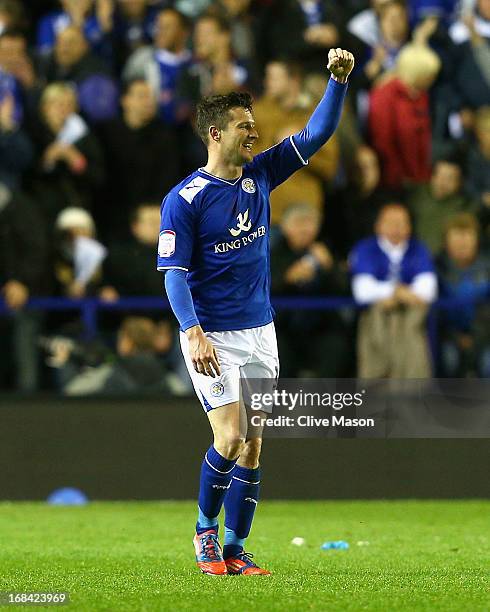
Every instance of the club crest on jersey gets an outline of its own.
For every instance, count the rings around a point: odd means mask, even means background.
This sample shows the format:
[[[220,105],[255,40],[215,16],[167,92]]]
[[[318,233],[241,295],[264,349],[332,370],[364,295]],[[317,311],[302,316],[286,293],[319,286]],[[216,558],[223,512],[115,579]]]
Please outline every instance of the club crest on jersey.
[[[158,249],[158,253],[160,257],[169,257],[174,254],[175,250],[176,234],[173,230],[164,230],[159,233]]]
[[[253,179],[249,178],[244,178],[241,183],[242,188],[245,192],[250,193],[255,193],[256,189],[255,183],[254,183]]]
[[[219,397],[223,395],[224,391],[224,386],[222,383],[218,382],[213,382],[215,383],[212,383],[210,388],[210,392],[213,397]]]
[[[242,231],[248,232],[251,229],[252,223],[249,219],[249,208],[243,213],[239,213],[237,217],[237,228],[229,228],[229,231],[232,236],[236,237],[240,235]]]

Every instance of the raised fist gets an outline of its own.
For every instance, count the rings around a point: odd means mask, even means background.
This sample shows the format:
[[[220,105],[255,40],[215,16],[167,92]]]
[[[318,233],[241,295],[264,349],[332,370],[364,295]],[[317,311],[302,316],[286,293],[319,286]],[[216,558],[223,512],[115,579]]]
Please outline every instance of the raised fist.
[[[354,66],[354,58],[353,54],[345,50],[338,48],[329,50],[328,57],[328,63],[327,67],[330,71],[335,79],[340,82],[345,83]]]

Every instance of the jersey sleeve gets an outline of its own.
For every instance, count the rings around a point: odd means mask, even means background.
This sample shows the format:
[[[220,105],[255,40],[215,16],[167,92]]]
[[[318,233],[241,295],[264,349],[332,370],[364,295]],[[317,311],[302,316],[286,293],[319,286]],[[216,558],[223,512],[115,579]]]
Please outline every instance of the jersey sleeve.
[[[194,211],[192,204],[184,200],[178,193],[170,192],[164,199],[162,203],[160,230],[158,244],[157,269],[161,271],[172,269],[189,270],[192,255],[194,239]]]
[[[290,177],[295,172],[309,163],[303,159],[298,150],[293,140],[292,135],[272,147],[255,156],[250,166],[252,169],[265,175],[269,186],[269,191],[271,191]]]

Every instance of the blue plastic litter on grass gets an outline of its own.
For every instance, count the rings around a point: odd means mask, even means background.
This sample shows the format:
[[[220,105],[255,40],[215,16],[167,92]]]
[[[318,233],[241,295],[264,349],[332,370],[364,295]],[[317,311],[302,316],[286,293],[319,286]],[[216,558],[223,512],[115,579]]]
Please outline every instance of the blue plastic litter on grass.
[[[88,498],[81,490],[71,487],[64,487],[66,488],[61,488],[54,491],[48,496],[47,501],[48,504],[57,505],[84,505],[88,503]]]
[[[349,544],[347,542],[343,541],[329,541],[324,543],[323,543],[321,547],[322,550],[345,550],[349,548]]]

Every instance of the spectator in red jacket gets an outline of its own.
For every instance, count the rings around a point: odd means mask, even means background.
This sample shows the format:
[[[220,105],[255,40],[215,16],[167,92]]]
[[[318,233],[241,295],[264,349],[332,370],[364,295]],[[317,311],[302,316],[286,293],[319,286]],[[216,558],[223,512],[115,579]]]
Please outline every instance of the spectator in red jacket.
[[[410,44],[404,47],[397,59],[396,77],[388,82],[372,90],[370,98],[369,121],[370,142],[379,155],[382,165],[382,174],[384,186],[393,189],[400,189],[406,184],[423,182],[429,180],[431,169],[431,121],[429,111],[429,99],[428,92],[440,69],[441,63],[436,53],[426,46]]]

